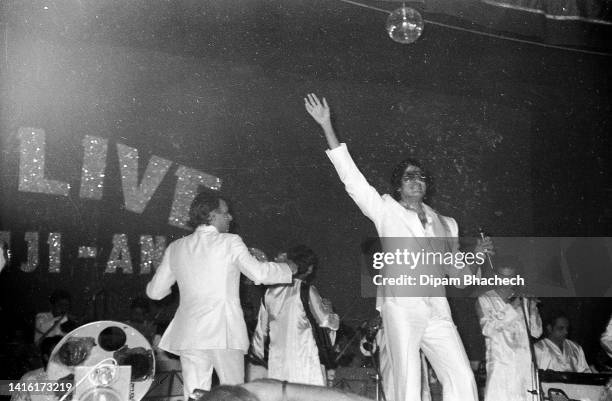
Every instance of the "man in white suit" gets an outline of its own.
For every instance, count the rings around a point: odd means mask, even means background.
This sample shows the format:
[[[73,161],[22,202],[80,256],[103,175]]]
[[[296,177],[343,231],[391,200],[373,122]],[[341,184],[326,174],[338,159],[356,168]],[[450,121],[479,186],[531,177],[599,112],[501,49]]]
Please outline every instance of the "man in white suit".
[[[180,356],[184,383],[184,392],[186,401],[195,389],[210,390],[213,367],[218,374],[221,384],[238,384],[244,382],[244,356],[249,346],[247,331],[239,298],[239,281],[241,272],[257,284],[291,283],[293,273],[297,272],[297,266],[291,260],[286,263],[260,262],[250,254],[246,246],[238,235],[228,233],[232,218],[226,202],[215,193],[204,192],[198,195],[193,201],[190,212],[190,225],[196,229],[192,234],[171,243],[166,250],[161,263],[146,289],[147,295],[156,301],[170,294],[172,284],[179,283],[180,303],[173,319],[166,330],[159,344],[159,348]]]
[[[474,401],[478,399],[474,378],[461,340],[452,319],[444,287],[386,285],[378,287],[377,307],[381,312],[384,328],[385,341],[391,360],[394,387],[393,401],[415,401],[421,399],[421,361],[418,350],[423,352],[432,365],[443,386],[443,397],[445,401]],[[426,189],[426,180],[418,163],[409,159],[397,166],[392,175],[394,196],[380,194],[370,185],[354,163],[345,144],[340,144],[332,127],[329,107],[324,98],[321,103],[314,94],[309,94],[305,101],[306,110],[322,128],[330,149],[327,153],[347,191],[364,214],[373,221],[385,250],[385,242],[393,237],[420,251],[421,246],[439,253],[444,248],[454,254],[458,253],[458,227],[454,219],[440,215],[423,202]],[[471,268],[457,269],[446,266],[420,264],[412,271],[441,278],[447,276],[458,277],[472,274]],[[479,242],[474,252],[478,253],[492,251],[490,238]],[[411,272],[404,266],[396,266],[392,273]]]

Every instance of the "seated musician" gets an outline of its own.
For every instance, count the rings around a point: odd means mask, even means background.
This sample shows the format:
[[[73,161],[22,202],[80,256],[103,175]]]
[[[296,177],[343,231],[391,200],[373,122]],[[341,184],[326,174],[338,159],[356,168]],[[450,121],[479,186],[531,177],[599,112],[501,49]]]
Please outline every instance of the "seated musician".
[[[270,286],[266,292],[260,307],[257,326],[252,340],[251,355],[260,360],[265,360],[265,341],[269,334],[268,373],[269,378],[297,383],[325,386],[327,381],[325,371],[321,364],[319,353],[311,324],[307,316],[302,297],[302,286],[307,285],[307,281],[312,275],[318,264],[318,259],[315,253],[308,247],[300,245],[291,249],[286,255],[282,254],[277,261],[287,258],[297,263],[298,271],[294,276],[292,284]],[[314,286],[308,286],[308,306],[318,325],[336,331],[339,326],[339,316],[332,312],[330,304],[323,300]]]
[[[78,327],[76,320],[71,314],[71,295],[67,290],[57,289],[50,296],[51,311],[38,313],[35,318],[35,326],[34,341],[36,345],[40,345],[44,338],[55,336],[63,336]]]
[[[567,338],[569,330],[569,321],[567,317],[560,313],[556,313],[546,326],[546,337],[535,344],[535,351],[539,369],[566,372],[593,373],[587,362],[582,347],[576,343]]]

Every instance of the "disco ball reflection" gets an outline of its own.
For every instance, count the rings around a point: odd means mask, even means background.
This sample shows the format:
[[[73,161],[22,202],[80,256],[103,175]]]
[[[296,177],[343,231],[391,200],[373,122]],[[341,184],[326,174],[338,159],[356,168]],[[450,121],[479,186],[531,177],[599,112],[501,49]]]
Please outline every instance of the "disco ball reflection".
[[[415,42],[422,34],[424,26],[424,21],[420,13],[416,10],[412,8],[404,6],[392,12],[387,19],[386,28],[390,38],[396,42],[404,44],[409,44]]]

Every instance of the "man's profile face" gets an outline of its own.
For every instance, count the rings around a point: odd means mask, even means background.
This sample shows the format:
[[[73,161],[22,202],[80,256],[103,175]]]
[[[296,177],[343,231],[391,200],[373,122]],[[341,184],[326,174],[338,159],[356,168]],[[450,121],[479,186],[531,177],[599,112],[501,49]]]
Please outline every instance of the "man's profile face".
[[[219,207],[211,212],[210,213],[210,222],[209,224],[217,228],[220,233],[225,233],[229,232],[230,223],[233,218],[229,211],[227,203],[223,199],[219,199]]]
[[[401,186],[399,190],[402,199],[413,199],[422,200],[426,192],[426,184],[423,171],[418,166],[409,165],[405,170],[401,182]]]
[[[548,325],[549,333],[549,339],[555,342],[562,342],[567,338],[569,329],[569,322],[567,318],[561,317],[556,319],[553,326]]]

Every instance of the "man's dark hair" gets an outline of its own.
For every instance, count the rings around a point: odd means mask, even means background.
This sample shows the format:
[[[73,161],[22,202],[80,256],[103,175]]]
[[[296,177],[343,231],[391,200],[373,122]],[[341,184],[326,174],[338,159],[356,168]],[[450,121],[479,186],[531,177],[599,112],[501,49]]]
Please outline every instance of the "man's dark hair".
[[[205,191],[198,194],[194,199],[191,205],[189,213],[189,220],[188,224],[194,229],[201,225],[205,225],[209,224],[209,214],[220,206],[220,195],[216,192]]]
[[[392,190],[392,196],[396,199],[400,198],[398,191],[402,185],[402,178],[407,167],[412,166],[417,167],[423,171],[421,164],[416,160],[411,158],[407,158],[402,161],[395,166],[392,172],[390,181]]]
[[[72,298],[70,293],[67,291],[62,289],[58,289],[54,291],[53,292],[50,297],[49,300],[52,305],[54,305],[61,300],[66,300],[70,302],[71,302]]]
[[[57,344],[61,341],[62,337],[63,336],[53,336],[49,337],[45,337],[42,341],[39,346],[41,356],[44,358],[49,359],[53,350]]]
[[[514,255],[508,254],[495,254],[495,268],[497,269],[506,268],[510,268],[514,269],[517,274],[523,271],[523,265],[520,259]]]
[[[150,305],[149,300],[143,297],[137,297],[132,300],[132,301],[130,305],[130,309],[134,309],[139,308],[146,312],[150,311]]]
[[[220,385],[213,388],[209,393],[204,395],[195,399],[198,401],[259,401],[259,398],[255,395],[242,387],[238,386]]]
[[[565,313],[561,311],[557,310],[548,315],[548,317],[545,322],[545,326],[551,325],[551,329],[556,323],[558,319],[565,318],[569,323],[569,319]]]
[[[289,250],[287,253],[287,258],[295,263],[298,267],[297,275],[304,274],[307,270],[309,266],[313,265],[312,273],[313,275],[318,267],[319,261],[317,256],[314,251],[310,248],[304,245],[297,245]]]

